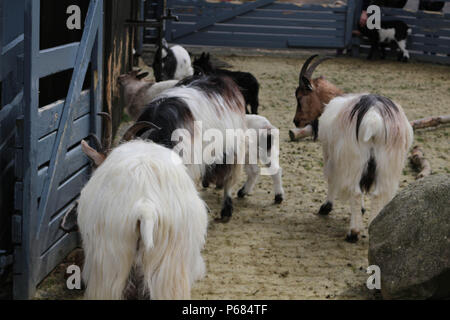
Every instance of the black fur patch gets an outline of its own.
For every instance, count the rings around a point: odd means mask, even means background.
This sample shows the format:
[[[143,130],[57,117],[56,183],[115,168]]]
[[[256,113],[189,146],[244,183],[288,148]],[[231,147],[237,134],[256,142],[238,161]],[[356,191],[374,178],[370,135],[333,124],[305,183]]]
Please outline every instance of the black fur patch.
[[[193,66],[195,71],[196,75],[204,74],[205,75],[209,75],[226,76],[232,79],[238,86],[240,90],[244,97],[246,105],[251,105],[251,113],[256,114],[259,106],[259,101],[258,97],[259,93],[259,84],[256,78],[252,74],[247,72],[231,71],[223,69],[213,67],[209,59],[209,55],[203,55],[199,58],[194,60]]]
[[[315,142],[318,138],[319,123],[319,119],[315,119],[311,124],[313,132],[313,138]]]
[[[356,234],[350,233],[352,234],[347,234],[346,238],[345,240],[350,243],[354,243],[358,242],[359,238],[358,234]]]
[[[322,205],[319,210],[318,214],[321,215],[327,215],[331,212],[333,208],[333,204],[332,203],[327,201],[327,202]]]
[[[177,66],[177,61],[174,54],[172,50],[168,48],[164,48],[167,52],[167,57],[162,58],[156,53],[153,64],[154,75],[157,82],[174,79],[175,74]],[[162,63],[163,65],[160,72],[158,65]]]
[[[350,114],[350,120],[354,120],[352,119],[357,115],[356,135],[357,141],[359,137],[359,131],[362,120],[365,115],[371,107],[377,107],[381,114],[383,118],[387,116],[392,118],[394,113],[399,111],[396,105],[388,98],[378,95],[369,94],[371,95],[366,95],[362,96],[359,102],[355,105]],[[381,101],[381,106],[376,103]]]
[[[272,147],[272,138],[273,138],[271,134],[268,134],[267,137],[267,141],[266,148],[267,146],[267,151],[270,151]]]
[[[246,195],[245,190],[244,192],[245,186],[243,186],[238,192],[238,198],[244,198]]]
[[[178,142],[171,141],[172,132],[177,129],[182,128],[189,129],[193,135],[192,125],[193,123],[193,116],[187,104],[182,99],[175,97],[170,97],[157,100],[148,105],[137,121],[146,121],[151,122],[161,128],[161,130],[155,130],[151,132],[148,138],[149,139],[168,148],[173,148]],[[136,136],[140,137],[145,131],[143,132],[138,132]]]
[[[375,159],[373,155],[372,154],[368,161],[361,177],[360,184],[360,188],[362,192],[368,193],[370,190],[376,178],[376,163]]]
[[[233,206],[232,199],[229,197],[228,196],[225,200],[223,208],[221,212],[221,216],[222,218],[226,217],[230,217],[232,216]]]
[[[277,194],[276,196],[275,194],[275,204],[281,204],[283,200],[283,196],[281,194]]]

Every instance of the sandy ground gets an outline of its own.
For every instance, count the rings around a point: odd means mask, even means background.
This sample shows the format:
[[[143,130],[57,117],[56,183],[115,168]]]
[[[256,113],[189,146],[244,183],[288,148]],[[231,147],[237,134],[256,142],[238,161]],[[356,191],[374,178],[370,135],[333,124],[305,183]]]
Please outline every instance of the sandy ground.
[[[218,57],[238,70],[250,71],[257,77],[261,85],[260,98],[260,113],[281,129],[281,160],[286,198],[282,205],[275,205],[270,177],[261,177],[253,194],[246,199],[234,199],[235,209],[232,220],[227,224],[210,223],[204,256],[208,272],[206,277],[195,285],[192,291],[192,298],[197,299],[377,299],[380,295],[365,288],[366,278],[368,241],[366,228],[364,238],[354,245],[344,241],[350,218],[348,205],[338,201],[333,212],[327,217],[320,217],[315,214],[326,196],[326,186],[322,172],[322,155],[319,143],[308,139],[298,142],[289,142],[288,131],[291,127],[296,105],[294,94],[298,79],[298,72],[305,58],[247,57]],[[450,114],[450,67],[428,64],[414,63],[402,64],[392,61],[380,61],[368,62],[362,59],[337,58],[323,64],[317,71],[315,75],[323,75],[346,92],[371,92],[385,95],[394,99],[402,105],[410,120],[433,115]],[[416,132],[415,141],[422,146],[435,173],[450,173],[450,126]],[[37,299],[69,299],[81,297],[81,292],[69,292],[64,287],[64,275],[65,265],[61,265],[38,289]],[[219,214],[223,192],[211,188],[201,192],[211,210],[210,216],[211,220]],[[407,165],[401,180],[401,188],[414,181],[414,172]],[[366,207],[370,210],[370,201],[366,200]]]

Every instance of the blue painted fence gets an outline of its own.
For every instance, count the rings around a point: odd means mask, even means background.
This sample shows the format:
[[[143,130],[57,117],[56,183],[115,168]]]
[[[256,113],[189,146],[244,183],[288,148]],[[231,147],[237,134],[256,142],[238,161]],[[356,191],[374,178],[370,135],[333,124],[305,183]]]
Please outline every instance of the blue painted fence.
[[[78,196],[81,189],[89,177],[90,166],[88,160],[81,151],[80,141],[88,137],[90,133],[100,134],[101,124],[97,114],[101,109],[102,100],[103,0],[90,0],[89,8],[85,22],[81,41],[45,49],[40,49],[40,1],[32,0],[0,1],[1,57],[0,79],[2,88],[1,93],[0,125],[1,185],[14,192],[2,191],[1,220],[12,220],[12,244],[14,257],[13,280],[15,298],[28,298],[32,296],[38,283],[78,244],[78,235],[65,233],[59,229],[60,222],[68,207]],[[65,70],[72,70],[70,85],[65,99],[41,106],[39,88],[42,79]],[[90,88],[82,87],[90,65]]]
[[[439,63],[450,64],[450,13],[410,10],[382,7],[382,20],[403,20],[412,30],[412,34],[408,39],[407,48],[414,59],[421,61],[435,62]],[[352,42],[353,44],[353,53],[368,52],[369,45],[368,42],[355,37]],[[362,8],[359,8],[356,16],[359,17]],[[450,0],[441,0],[449,4]]]
[[[186,45],[271,48],[327,48],[336,49],[353,48],[352,52],[357,55],[361,52],[365,52],[368,47],[368,42],[352,36],[352,31],[355,27],[361,12],[362,1],[356,0],[348,0],[346,5],[337,6],[329,5],[300,5],[277,2],[273,0],[259,0],[237,4],[226,2],[208,2],[204,0],[167,0],[167,8],[171,8],[181,21],[176,22],[167,20],[165,36],[168,42]],[[413,30],[407,47],[411,52],[412,57],[418,60],[445,63],[450,63],[449,57],[450,51],[450,13],[436,13],[389,8],[382,8],[383,19],[397,19],[405,21]],[[148,5],[146,9],[146,17],[151,18],[155,11]],[[145,43],[151,43],[151,30],[146,30]]]
[[[173,13],[180,18],[179,22],[170,21],[166,22],[166,38],[168,42],[189,45],[228,46],[238,47],[283,48],[295,47],[306,48],[330,48],[341,49],[347,47],[351,44],[351,32],[353,24],[356,0],[349,0],[347,5],[338,6],[326,5],[299,5],[275,2],[275,0],[260,0],[239,4],[225,3],[227,2],[212,3],[201,0],[167,0],[167,8],[173,9]]]

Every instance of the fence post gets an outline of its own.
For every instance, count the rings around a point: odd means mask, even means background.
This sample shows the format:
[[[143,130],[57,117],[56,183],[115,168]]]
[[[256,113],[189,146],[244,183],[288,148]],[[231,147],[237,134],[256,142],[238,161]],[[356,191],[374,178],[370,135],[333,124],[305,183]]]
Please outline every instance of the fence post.
[[[362,12],[362,1],[356,1],[355,5],[353,22],[353,26],[357,26],[359,24],[359,20]],[[359,49],[361,41],[358,37],[355,37],[351,36],[351,55],[355,57],[359,56]]]
[[[352,34],[354,22],[355,11],[356,5],[355,0],[348,0],[347,7],[346,19],[345,34],[345,39],[344,44],[345,42],[345,47],[348,48],[351,44]]]

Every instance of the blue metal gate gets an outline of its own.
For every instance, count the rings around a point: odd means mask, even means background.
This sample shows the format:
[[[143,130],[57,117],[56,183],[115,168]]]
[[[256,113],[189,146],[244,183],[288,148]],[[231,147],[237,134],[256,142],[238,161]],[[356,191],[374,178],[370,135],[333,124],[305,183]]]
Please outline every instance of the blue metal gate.
[[[278,2],[274,0],[259,0],[238,4],[226,2],[208,2],[204,0],[167,0],[167,7],[171,9],[173,13],[179,17],[179,21],[168,21],[166,25],[166,38],[168,42],[189,45],[229,46],[237,47],[278,48],[325,48],[342,49],[351,46],[351,35],[354,19],[356,0],[348,0],[346,5],[301,5]]]
[[[40,13],[41,1],[32,0],[2,1],[3,9],[2,30],[15,30],[8,39],[2,39],[2,66],[0,79],[2,83],[2,107],[0,111],[0,122],[1,128],[0,147],[7,150],[5,166],[2,158],[2,169],[14,167],[15,185],[9,181],[8,189],[14,187],[14,201],[12,219],[12,234],[14,254],[13,281],[15,299],[32,297],[37,285],[78,243],[78,235],[65,233],[59,229],[60,222],[67,209],[77,198],[81,189],[88,179],[90,167],[88,160],[82,153],[80,142],[92,133],[100,134],[101,121],[96,115],[101,109],[102,100],[103,0],[90,0],[81,41],[44,49],[40,48]],[[62,93],[66,98],[43,105],[39,91],[41,82],[50,76],[65,71],[71,71],[71,79],[68,91]],[[5,6],[10,6],[18,12],[5,14]],[[90,77],[88,89],[83,87],[87,73]],[[23,23],[18,22],[16,17],[23,17]]]

